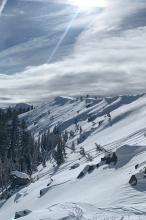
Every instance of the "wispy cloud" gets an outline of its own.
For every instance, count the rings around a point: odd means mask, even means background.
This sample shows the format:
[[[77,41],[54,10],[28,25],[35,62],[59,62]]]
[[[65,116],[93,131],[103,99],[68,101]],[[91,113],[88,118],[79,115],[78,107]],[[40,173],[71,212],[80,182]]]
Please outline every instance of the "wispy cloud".
[[[72,7],[62,4],[63,0],[56,0],[56,4],[51,5],[51,0],[38,1],[34,0],[43,6],[42,2],[46,2],[52,7],[48,14],[46,10],[45,13],[46,3],[41,10],[40,5],[36,14],[27,13],[30,26],[26,26],[29,30],[33,29],[36,33],[35,24],[40,30],[40,35],[31,37],[26,36],[26,40],[2,51],[0,57],[0,69],[5,71],[12,70],[11,75],[5,75],[1,70],[0,81],[0,89],[1,99],[3,102],[8,100],[15,101],[27,101],[45,98],[50,95],[54,95],[88,93],[93,93],[99,95],[115,95],[119,94],[145,92],[146,79],[145,75],[146,69],[146,16],[146,0],[129,0],[125,1],[121,0],[107,0],[107,7],[102,10],[96,10],[91,13],[80,14],[75,20],[66,36],[57,51],[55,50],[54,58],[52,63],[48,63],[49,56],[56,47],[57,43],[64,32],[75,11]],[[22,4],[22,8],[18,9],[25,11],[26,4]],[[17,19],[14,24],[17,24]]]

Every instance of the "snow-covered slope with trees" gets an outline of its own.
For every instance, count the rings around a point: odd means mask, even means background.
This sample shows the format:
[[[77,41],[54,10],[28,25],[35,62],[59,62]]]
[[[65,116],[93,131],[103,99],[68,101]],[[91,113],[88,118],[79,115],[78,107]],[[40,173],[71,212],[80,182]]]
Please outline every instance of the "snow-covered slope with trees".
[[[73,137],[68,139],[66,149],[67,157],[62,165],[57,169],[54,168],[52,163],[48,161],[45,169],[40,165],[37,172],[33,174],[33,183],[22,189],[17,193],[7,200],[0,209],[0,220],[9,220],[14,218],[16,212],[28,209],[32,211],[29,215],[21,218],[23,220],[63,220],[80,219],[91,220],[95,219],[102,220],[115,219],[119,220],[124,219],[131,219],[144,220],[146,217],[145,204],[146,206],[146,180],[142,174],[141,170],[146,166],[146,139],[145,135],[146,129],[146,95],[137,95],[135,96],[123,96],[111,98],[105,98],[101,99],[88,97],[84,98],[60,97],[50,99],[45,103],[26,113],[20,116],[21,119],[25,119],[29,130],[33,133],[36,138],[49,128],[51,131],[56,125],[63,132],[74,133]],[[100,162],[103,153],[96,150],[95,143],[99,144],[107,150],[111,151],[115,151],[118,157],[118,161],[116,165],[104,165],[95,170],[91,173],[86,175],[81,179],[77,179],[78,175],[87,164],[96,164]],[[134,174],[138,175],[138,184],[132,187],[129,183],[129,178]],[[79,153],[81,147],[85,148],[86,154],[89,153],[93,160],[89,161]],[[40,196],[40,189],[47,188],[44,194]],[[80,165],[75,169],[70,169],[76,162]],[[75,148],[74,154],[70,148],[74,142]],[[48,186],[50,179],[50,175],[54,181]],[[111,120],[106,114],[111,113]],[[136,170],[134,166],[140,164]]]

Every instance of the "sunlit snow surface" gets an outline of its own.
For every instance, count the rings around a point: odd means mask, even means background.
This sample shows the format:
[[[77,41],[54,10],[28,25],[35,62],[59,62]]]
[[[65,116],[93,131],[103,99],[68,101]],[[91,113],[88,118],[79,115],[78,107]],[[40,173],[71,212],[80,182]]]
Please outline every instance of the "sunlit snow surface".
[[[33,179],[40,179],[20,191],[20,196],[17,200],[15,193],[0,209],[0,220],[9,220],[13,218],[16,211],[27,209],[33,211],[29,215],[21,218],[23,220],[70,220],[74,219],[93,220],[130,220],[146,220],[146,183],[140,181],[135,188],[130,186],[128,182],[132,174],[139,172],[146,164],[146,139],[144,135],[146,131],[146,95],[140,96],[127,96],[102,99],[97,102],[93,100],[93,106],[87,109],[85,101],[76,100],[75,98],[65,97],[58,97],[53,99],[49,99],[46,103],[41,104],[32,111],[21,116],[26,119],[29,128],[34,134],[36,138],[40,132],[42,132],[48,128],[52,129],[55,125],[60,124],[61,128],[68,131],[75,129],[74,121],[76,116],[83,130],[86,135],[86,139],[81,144],[76,146],[76,153],[74,154],[67,148],[68,155],[65,163],[55,172],[49,161],[46,168],[39,167],[38,172],[33,175]],[[95,147],[95,142],[100,144],[107,149],[111,149],[116,151],[119,159],[116,167],[104,165],[90,174],[87,174],[83,179],[77,180],[76,178],[85,165],[89,163],[85,159],[81,157],[77,151],[83,146],[87,152],[91,154],[94,159],[92,163],[94,164],[99,162],[102,155],[96,152]],[[39,193],[41,189],[46,187],[49,181],[49,175],[52,175],[54,181],[45,195],[40,197]],[[94,125],[87,121],[88,115],[97,114]],[[111,125],[104,116],[110,110],[112,118]],[[76,141],[80,134],[76,131],[74,139],[68,141],[68,146],[70,146],[72,141]],[[80,163],[80,166],[74,170],[70,170],[70,166],[75,163]],[[104,122],[100,128],[98,128],[98,122],[104,119]],[[138,170],[135,170],[135,164],[140,164]]]

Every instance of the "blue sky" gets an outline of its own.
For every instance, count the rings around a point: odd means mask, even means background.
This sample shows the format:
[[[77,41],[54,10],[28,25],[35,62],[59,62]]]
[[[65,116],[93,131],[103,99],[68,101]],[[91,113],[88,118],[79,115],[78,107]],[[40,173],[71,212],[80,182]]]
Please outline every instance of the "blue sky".
[[[115,95],[129,93],[136,93],[145,92],[146,78],[146,14],[146,0],[106,0],[106,8],[95,8],[89,11],[78,11],[78,9],[65,0],[1,0],[0,15],[0,103],[10,102],[31,101],[41,100],[49,96],[60,95],[72,95],[92,93],[98,95]],[[57,50],[55,48],[63,38]]]

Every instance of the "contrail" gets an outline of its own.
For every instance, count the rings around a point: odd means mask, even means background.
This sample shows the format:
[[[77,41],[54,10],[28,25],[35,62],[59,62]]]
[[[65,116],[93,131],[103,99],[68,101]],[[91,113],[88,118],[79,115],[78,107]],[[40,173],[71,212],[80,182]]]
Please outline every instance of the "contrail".
[[[49,58],[48,62],[52,62],[51,61],[56,53],[58,49],[63,41],[65,37],[68,33],[74,21],[78,15],[79,13],[79,9],[74,15],[67,27],[61,37],[56,46],[52,52]]]
[[[6,5],[8,0],[2,0],[1,4],[0,5],[0,17]]]

